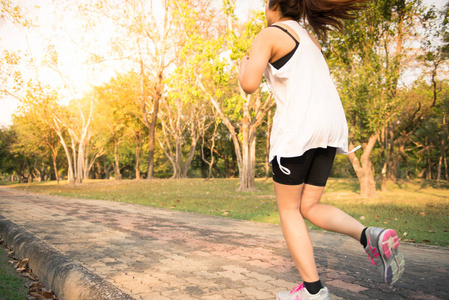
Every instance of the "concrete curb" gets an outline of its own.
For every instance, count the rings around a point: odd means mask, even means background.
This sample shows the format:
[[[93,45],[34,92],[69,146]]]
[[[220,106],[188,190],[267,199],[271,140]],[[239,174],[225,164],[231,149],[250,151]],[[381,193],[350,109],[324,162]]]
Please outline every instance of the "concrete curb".
[[[90,272],[80,265],[74,262],[45,242],[41,240],[25,229],[8,220],[0,214],[0,234],[8,246],[14,250],[16,257],[23,259],[29,257],[29,267],[33,272],[45,286],[53,290],[59,299],[75,300],[94,299],[96,300],[111,299],[123,300],[134,299],[97,275]]]

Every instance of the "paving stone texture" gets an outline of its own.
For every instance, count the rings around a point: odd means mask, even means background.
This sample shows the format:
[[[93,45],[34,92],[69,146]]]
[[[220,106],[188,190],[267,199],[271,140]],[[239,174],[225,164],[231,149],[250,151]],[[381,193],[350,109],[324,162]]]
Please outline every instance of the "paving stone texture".
[[[212,299],[274,299],[277,292],[290,289],[300,283],[300,278],[290,257],[279,226],[154,208],[101,200],[89,200],[29,193],[0,187],[0,215],[23,227],[84,267],[103,278],[136,299]],[[382,284],[376,268],[372,266],[359,243],[346,236],[328,232],[311,231],[320,277],[335,299],[449,299],[449,248],[404,244],[400,246],[406,260],[406,269],[403,277],[393,288]]]

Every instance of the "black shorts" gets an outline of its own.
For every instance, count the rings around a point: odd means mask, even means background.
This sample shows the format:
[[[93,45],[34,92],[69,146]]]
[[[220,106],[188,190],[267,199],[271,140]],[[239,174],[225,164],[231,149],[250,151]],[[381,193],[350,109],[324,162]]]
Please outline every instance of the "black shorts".
[[[277,157],[274,158],[272,162],[273,176],[273,181],[281,184],[290,185],[299,185],[304,183],[316,186],[325,186],[331,170],[336,153],[336,148],[332,147],[322,148],[311,149],[307,151],[301,156],[289,158],[281,158],[281,165],[284,167],[289,169],[291,173],[288,175],[282,172],[277,161]]]

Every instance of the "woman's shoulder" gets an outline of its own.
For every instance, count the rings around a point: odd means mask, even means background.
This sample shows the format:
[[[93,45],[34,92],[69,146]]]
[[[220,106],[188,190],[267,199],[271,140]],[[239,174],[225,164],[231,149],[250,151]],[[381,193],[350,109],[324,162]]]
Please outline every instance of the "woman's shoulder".
[[[273,26],[268,26],[260,31],[257,36],[259,36],[262,38],[270,38],[278,35],[280,30],[277,28]]]
[[[277,28],[273,27],[270,26],[265,28],[259,32],[256,36],[254,40],[254,43],[261,44],[265,46],[272,47],[276,44],[276,42],[283,38],[281,36],[286,34]]]

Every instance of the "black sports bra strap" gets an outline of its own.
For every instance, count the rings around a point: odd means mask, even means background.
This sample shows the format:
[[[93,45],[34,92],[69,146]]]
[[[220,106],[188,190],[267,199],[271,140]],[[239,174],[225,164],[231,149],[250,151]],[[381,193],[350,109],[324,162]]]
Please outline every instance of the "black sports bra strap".
[[[280,26],[276,25],[271,25],[271,27],[275,27],[280,29],[285,32],[294,40],[296,44],[300,44],[299,43],[293,35],[286,29]]]

